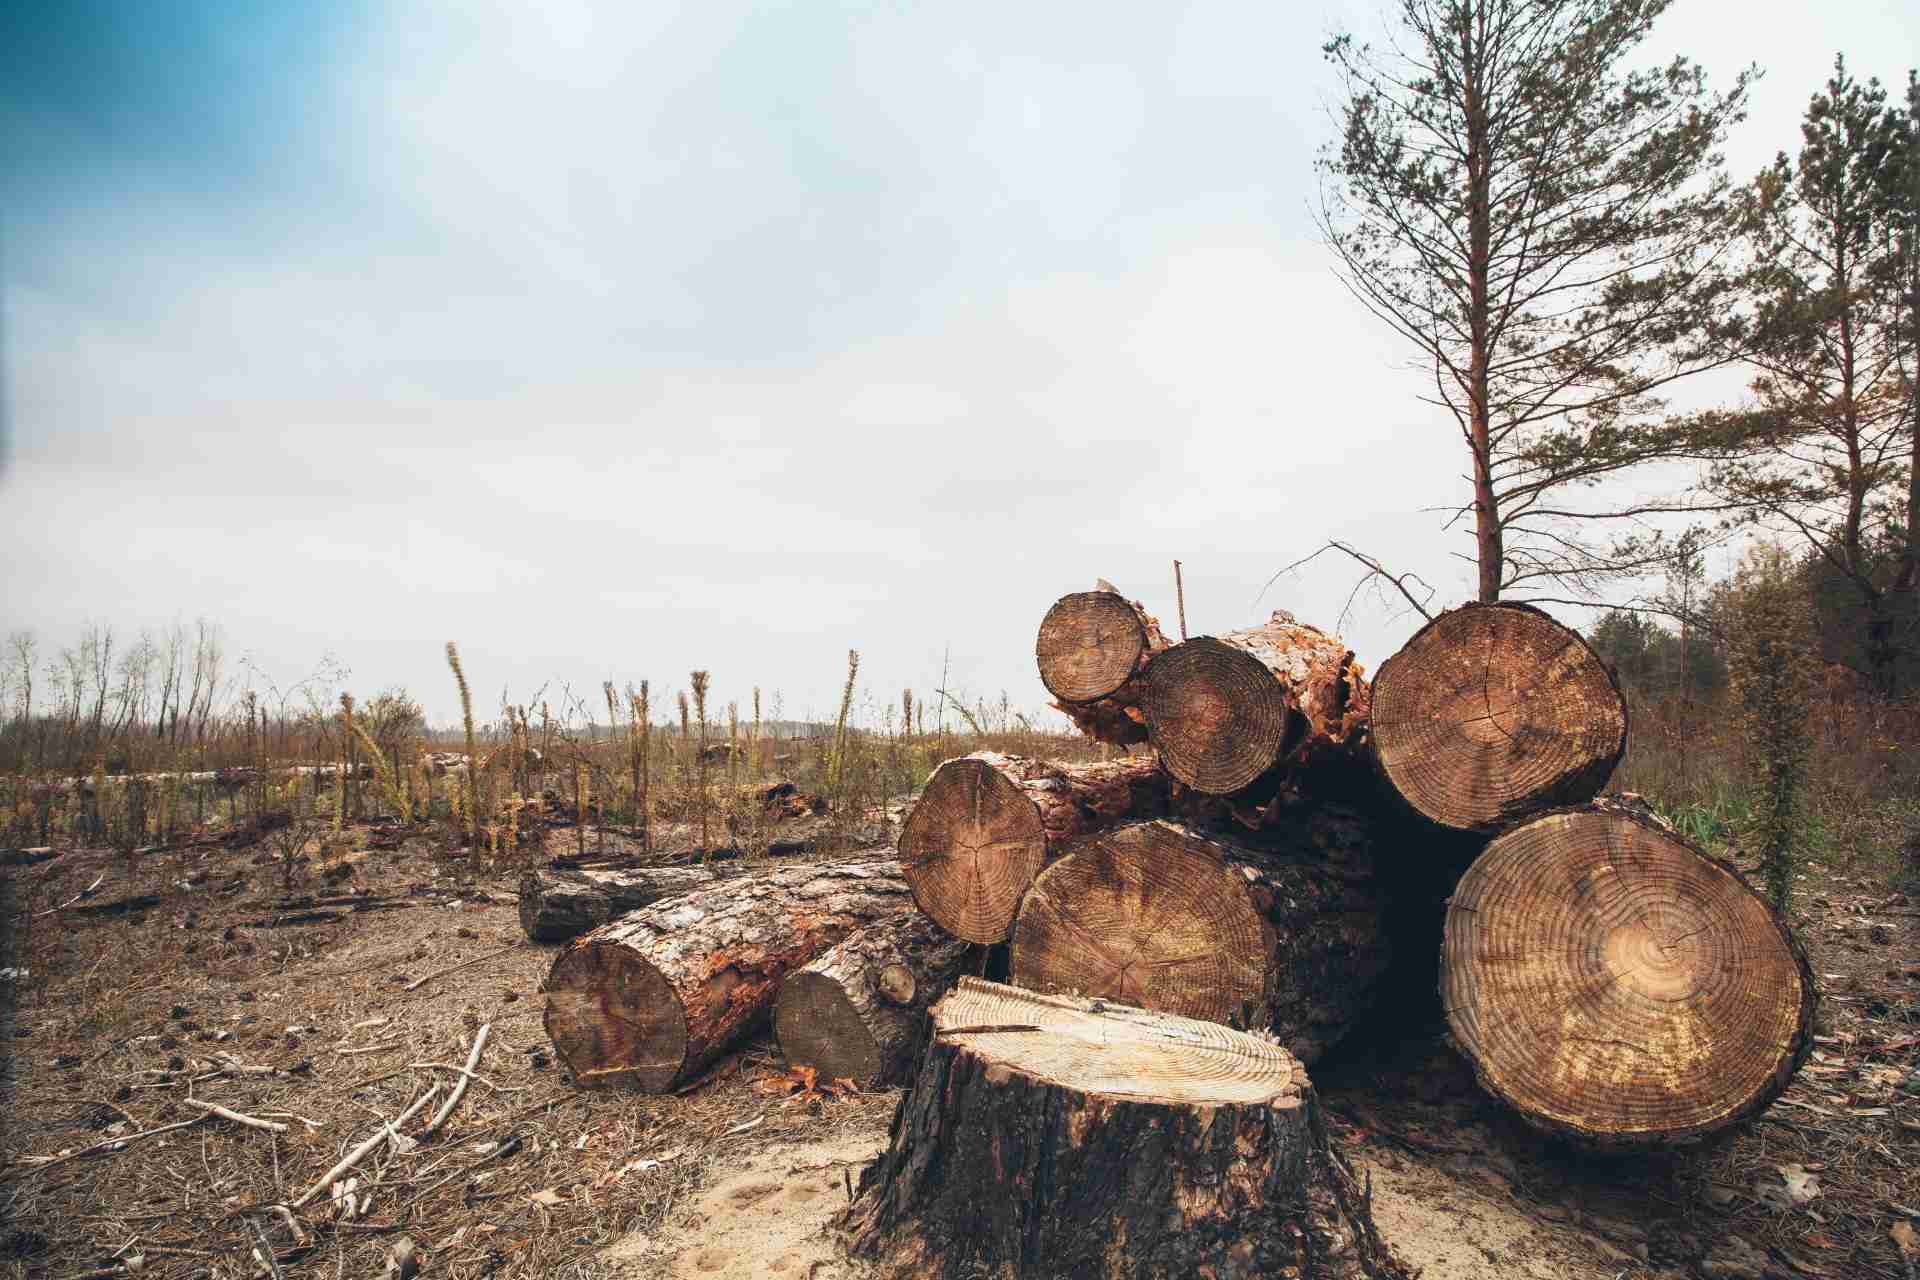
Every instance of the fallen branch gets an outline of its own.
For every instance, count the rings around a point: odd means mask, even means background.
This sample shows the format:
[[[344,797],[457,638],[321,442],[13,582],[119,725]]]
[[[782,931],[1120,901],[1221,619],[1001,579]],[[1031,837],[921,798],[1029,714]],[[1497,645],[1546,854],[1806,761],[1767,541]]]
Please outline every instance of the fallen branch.
[[[490,959],[506,954],[519,948],[520,944],[516,943],[502,949],[475,957],[450,967],[427,975],[408,984],[402,988],[403,992],[410,992],[428,982]]]
[[[286,1132],[290,1129],[287,1124],[264,1120],[233,1111],[217,1104],[194,1098],[182,1099],[187,1105],[201,1108],[213,1114],[249,1127],[275,1132]]]
[[[92,894],[104,880],[104,872],[96,880],[67,901],[47,910],[37,913],[35,919],[56,913],[82,900]]]
[[[526,1091],[526,1087],[503,1087],[472,1070],[453,1063],[429,1062],[417,1062],[409,1064],[408,1070],[419,1069],[443,1069],[462,1074],[495,1092],[504,1092],[509,1093]]]
[[[449,1117],[462,1098],[479,1062],[491,1029],[491,1023],[480,1025],[466,1065],[447,1100],[422,1131],[422,1136],[434,1131]]]
[[[202,1122],[211,1117],[209,1113],[188,1120],[116,1137],[92,1145],[24,1168],[0,1171],[0,1181],[19,1173],[37,1172],[88,1155],[120,1149],[134,1141],[164,1133],[187,1128]]]
[[[390,1134],[416,1114],[439,1092],[438,1083],[430,1087],[393,1122],[383,1124],[377,1132],[351,1151],[290,1204],[290,1208],[299,1209],[325,1190],[339,1177],[349,1171],[387,1139]]]

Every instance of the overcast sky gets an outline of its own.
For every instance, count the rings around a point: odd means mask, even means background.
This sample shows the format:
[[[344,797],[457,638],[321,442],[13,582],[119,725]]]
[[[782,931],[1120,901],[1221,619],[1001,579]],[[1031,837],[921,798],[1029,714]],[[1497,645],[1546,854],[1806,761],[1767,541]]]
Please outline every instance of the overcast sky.
[[[788,716],[828,713],[853,646],[876,699],[934,687],[949,645],[954,687],[1039,707],[1033,632],[1052,598],[1106,576],[1172,621],[1171,559],[1185,561],[1190,631],[1231,630],[1280,607],[1331,626],[1354,575],[1331,561],[1260,588],[1276,569],[1336,536],[1432,580],[1446,603],[1470,593],[1469,545],[1424,509],[1462,500],[1458,438],[1419,403],[1408,351],[1347,299],[1312,228],[1313,154],[1332,132],[1322,41],[1335,29],[1382,30],[1378,4],[686,4],[64,0],[0,14],[0,248],[7,454],[0,476],[0,631],[32,626],[55,648],[96,617],[128,630],[205,616],[283,677],[335,654],[361,694],[404,683],[442,720],[456,707],[441,647],[457,638],[484,711],[553,679],[595,694],[603,678],[681,688],[691,667],[711,668],[718,702],[779,690]],[[1779,5],[1679,0],[1646,58],[1689,53],[1723,86],[1748,62],[1767,72],[1729,156],[1744,175],[1787,146],[1835,51],[1896,86],[1920,52],[1920,10],[1910,4]],[[1418,619],[1362,600],[1346,634],[1371,669]]]

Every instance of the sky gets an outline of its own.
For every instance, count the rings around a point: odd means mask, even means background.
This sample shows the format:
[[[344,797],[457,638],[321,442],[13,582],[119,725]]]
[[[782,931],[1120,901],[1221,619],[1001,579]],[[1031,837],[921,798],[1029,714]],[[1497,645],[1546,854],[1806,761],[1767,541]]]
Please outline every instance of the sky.
[[[682,4],[65,0],[0,8],[0,632],[31,627],[51,651],[96,619],[128,632],[206,617],[222,624],[231,651],[290,681],[331,655],[360,695],[405,685],[443,722],[458,712],[442,646],[457,639],[481,706],[646,679],[668,700],[693,668],[711,669],[718,706],[761,687],[790,717],[830,716],[852,647],[872,705],[938,686],[1038,709],[1032,637],[1052,599],[1106,577],[1172,624],[1177,557],[1192,635],[1252,625],[1276,607],[1333,627],[1356,575],[1332,558],[1268,581],[1331,537],[1424,576],[1444,605],[1471,595],[1470,547],[1437,514],[1465,493],[1458,436],[1423,403],[1411,352],[1344,293],[1313,224],[1315,152],[1333,135],[1334,83],[1319,48],[1334,31],[1384,32],[1379,4]],[[1727,155],[1740,176],[1797,142],[1799,114],[1842,50],[1856,71],[1898,85],[1920,53],[1920,9],[1896,3],[1754,8],[1724,0],[1679,0],[1643,51],[1648,63],[1686,52],[1722,86],[1750,63],[1766,72]],[[1371,669],[1420,622],[1407,608],[1361,595],[1343,631]]]

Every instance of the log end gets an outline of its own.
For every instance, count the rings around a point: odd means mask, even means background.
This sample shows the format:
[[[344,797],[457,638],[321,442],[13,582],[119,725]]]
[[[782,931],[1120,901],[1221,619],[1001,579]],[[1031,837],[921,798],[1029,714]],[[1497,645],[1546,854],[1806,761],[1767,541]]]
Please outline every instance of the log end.
[[[1038,876],[1021,906],[1012,939],[1010,981],[1021,987],[1048,993],[1079,993],[1182,1016],[1245,1026],[1257,1020],[1263,1008],[1266,968],[1273,944],[1272,932],[1251,905],[1245,883],[1202,842],[1166,822],[1145,822],[1089,836]]]
[[[1438,616],[1383,665],[1373,684],[1370,733],[1376,762],[1397,793],[1419,814],[1454,829],[1491,832],[1542,809],[1591,800],[1605,785],[1626,747],[1627,710],[1614,675],[1580,636],[1530,605],[1467,605]]]
[[[1755,1115],[1782,1093],[1810,1049],[1816,991],[1807,957],[1778,914],[1732,869],[1654,823],[1617,810],[1590,808],[1544,814],[1496,839],[1462,878],[1447,910],[1441,987],[1452,1035],[1485,1086],[1537,1127],[1597,1147],[1623,1149],[1689,1143]]]
[[[1022,895],[1046,861],[1047,836],[1037,807],[1014,782],[982,760],[965,758],[941,764],[903,825],[898,855],[919,908],[955,937],[987,945],[1005,940]]]
[[[1058,599],[1042,620],[1036,643],[1036,657],[1042,682],[1053,696],[1069,703],[1097,701],[1114,693],[1134,674],[1149,647],[1148,633],[1136,609],[1115,591],[1098,590],[1071,594]]]
[[[689,1039],[686,1015],[672,986],[658,969],[625,947],[588,941],[569,947],[554,963],[546,984],[545,1030],[580,1087],[630,1087],[646,1092],[664,1092],[671,1087],[684,1066]]]
[[[775,1011],[775,1029],[782,1050],[791,1065],[813,1067],[821,1081],[846,1078],[865,1085],[882,1077],[886,1065],[881,1047],[840,984],[824,974],[804,971],[790,976],[783,987]]]
[[[1168,773],[1185,785],[1205,794],[1224,795],[1242,790],[1270,768],[1305,730],[1304,720],[1289,706],[1284,689],[1265,666],[1250,654],[1207,636],[1181,643],[1156,656],[1147,668],[1142,706],[1153,746],[1157,749]]]

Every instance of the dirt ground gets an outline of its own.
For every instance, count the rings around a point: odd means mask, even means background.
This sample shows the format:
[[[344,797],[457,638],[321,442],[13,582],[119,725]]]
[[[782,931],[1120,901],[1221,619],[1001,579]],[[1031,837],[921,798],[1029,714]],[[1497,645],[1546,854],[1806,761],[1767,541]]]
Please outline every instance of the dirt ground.
[[[783,1067],[770,1041],[754,1042],[680,1095],[648,1097],[574,1090],[546,1045],[539,988],[556,948],[526,942],[518,927],[513,870],[471,866],[420,839],[306,869],[302,905],[288,905],[266,848],[207,847],[140,854],[132,867],[108,851],[70,850],[37,865],[0,868],[0,1056],[0,1277],[130,1274],[175,1278],[266,1276],[265,1248],[282,1276],[375,1276],[398,1239],[414,1240],[425,1277],[852,1277],[827,1227],[883,1139],[897,1093],[790,1101],[764,1085]],[[1401,1013],[1315,1070],[1334,1133],[1371,1180],[1380,1231],[1429,1280],[1493,1276],[1600,1278],[1817,1276],[1903,1280],[1911,1274],[1889,1231],[1920,1212],[1920,935],[1912,903],[1861,877],[1818,869],[1802,890],[1800,924],[1826,988],[1816,1059],[1759,1123],[1705,1150],[1608,1162],[1580,1156],[1533,1135],[1484,1098],[1431,1024]],[[291,1226],[269,1206],[292,1199],[431,1088],[435,1099],[339,1182],[324,1185]],[[490,1032],[473,1081],[439,1132],[420,1133],[456,1081],[482,1024]],[[1819,1195],[1782,1208],[1780,1168],[1816,1174]],[[285,1129],[252,1128],[202,1111],[206,1101]],[[156,899],[126,912],[79,911],[141,895]]]

